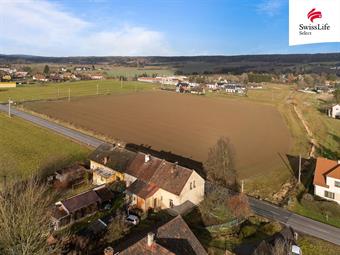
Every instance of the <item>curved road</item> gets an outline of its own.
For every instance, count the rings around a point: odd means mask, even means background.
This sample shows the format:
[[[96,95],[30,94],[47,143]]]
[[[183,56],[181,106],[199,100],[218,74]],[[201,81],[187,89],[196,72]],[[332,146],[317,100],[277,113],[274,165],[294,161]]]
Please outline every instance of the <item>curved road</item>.
[[[310,235],[330,242],[335,244],[340,245],[340,229],[293,213],[284,209],[266,202],[250,197],[249,198],[250,204],[254,212],[259,215],[264,217],[273,219],[293,228],[295,231]],[[11,110],[13,116],[17,116],[33,123],[37,125],[51,130],[74,140],[92,147],[96,147],[105,142],[101,140],[72,129],[64,127],[58,124],[13,108]],[[0,111],[8,112],[8,106],[0,104]]]

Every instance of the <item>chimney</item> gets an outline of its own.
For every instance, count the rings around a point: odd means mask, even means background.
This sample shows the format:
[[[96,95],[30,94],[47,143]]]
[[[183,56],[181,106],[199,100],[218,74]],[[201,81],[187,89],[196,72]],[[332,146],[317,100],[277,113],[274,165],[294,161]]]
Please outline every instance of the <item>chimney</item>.
[[[104,255],[114,255],[114,249],[113,248],[109,246],[110,247],[105,248],[104,251]]]
[[[154,238],[155,234],[151,232],[149,232],[147,236],[147,244],[150,248],[154,242]]]
[[[150,155],[149,154],[145,154],[145,163],[149,162],[150,160]]]

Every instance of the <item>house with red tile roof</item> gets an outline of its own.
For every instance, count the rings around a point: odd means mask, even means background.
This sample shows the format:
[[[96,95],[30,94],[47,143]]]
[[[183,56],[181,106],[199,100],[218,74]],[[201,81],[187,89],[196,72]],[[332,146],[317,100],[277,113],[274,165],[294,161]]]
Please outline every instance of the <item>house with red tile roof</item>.
[[[330,200],[334,201],[340,204],[340,160],[332,160],[320,157],[317,159],[313,182],[314,186],[314,194],[320,197]]]
[[[140,209],[146,211],[151,208],[154,209],[165,209],[177,207],[186,204],[189,208],[189,205],[198,205],[204,198],[204,193],[205,181],[195,170],[184,167],[176,163],[172,163],[154,156],[140,152],[131,152],[125,149],[113,145],[103,144],[96,149],[90,156],[90,164],[95,178],[99,168],[110,170],[112,176],[108,179],[113,180],[118,179],[126,182],[127,190],[127,194],[132,206]],[[95,179],[97,184],[98,179]]]

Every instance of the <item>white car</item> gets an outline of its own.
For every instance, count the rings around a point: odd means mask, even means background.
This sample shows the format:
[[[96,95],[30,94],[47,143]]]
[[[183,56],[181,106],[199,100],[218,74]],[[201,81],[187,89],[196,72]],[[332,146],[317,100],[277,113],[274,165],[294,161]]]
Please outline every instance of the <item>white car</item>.
[[[138,217],[138,216],[130,214],[130,215],[127,216],[126,221],[131,224],[134,225],[138,225],[140,221]]]
[[[293,245],[292,246],[292,254],[295,255],[302,255],[302,252],[299,246]]]

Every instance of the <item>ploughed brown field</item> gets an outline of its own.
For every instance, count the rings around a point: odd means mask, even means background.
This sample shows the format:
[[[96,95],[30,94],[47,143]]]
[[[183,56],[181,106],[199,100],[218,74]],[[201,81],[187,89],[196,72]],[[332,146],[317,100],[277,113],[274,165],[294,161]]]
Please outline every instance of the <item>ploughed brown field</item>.
[[[167,151],[200,161],[204,161],[207,157],[209,148],[214,145],[218,138],[222,136],[228,137],[234,146],[236,158],[236,165],[242,177],[248,177],[283,168],[283,162],[280,155],[284,158],[290,147],[290,137],[289,132],[280,114],[274,107],[241,100],[176,94],[172,92],[153,91],[128,94],[91,97],[74,99],[72,102],[62,101],[38,102],[25,104],[27,108],[50,117],[70,123],[78,127],[109,136],[129,143],[149,145],[154,149]]]

